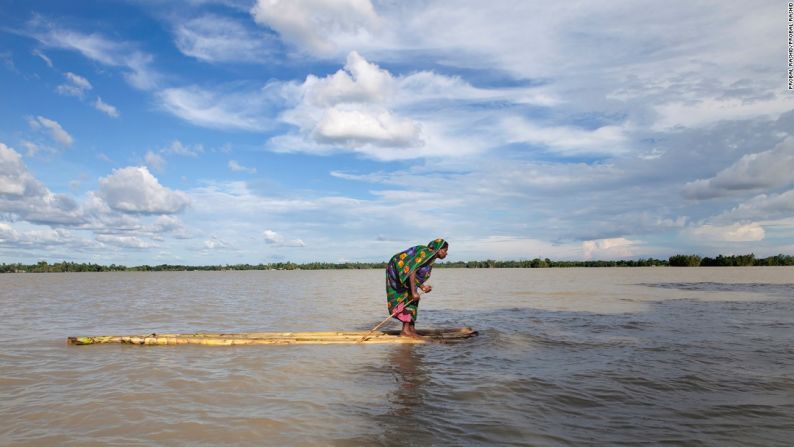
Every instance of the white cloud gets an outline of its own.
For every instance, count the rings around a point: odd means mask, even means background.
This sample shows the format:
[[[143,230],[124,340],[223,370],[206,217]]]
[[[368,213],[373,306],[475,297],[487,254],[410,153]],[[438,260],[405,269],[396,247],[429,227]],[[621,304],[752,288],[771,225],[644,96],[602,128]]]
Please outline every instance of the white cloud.
[[[151,232],[156,235],[165,234],[170,234],[181,239],[186,239],[190,237],[189,231],[188,230],[180,219],[172,215],[162,215],[157,217],[151,229]]]
[[[96,244],[89,240],[79,237],[72,231],[60,228],[53,228],[38,226],[23,225],[24,229],[16,229],[12,225],[0,222],[0,246],[10,248],[21,248],[27,250],[44,248],[50,250],[55,247],[64,246],[68,247],[76,252],[83,251],[94,248]]]
[[[610,125],[603,126],[592,130],[588,130],[567,126],[542,126],[519,117],[512,116],[502,119],[501,127],[508,143],[527,143],[546,146],[556,152],[567,155],[588,154],[620,154],[627,151],[628,139],[624,126]]]
[[[238,22],[218,15],[206,15],[184,21],[180,20],[174,27],[175,38],[177,47],[182,53],[200,60],[211,63],[232,62],[246,62],[264,64],[271,62],[272,58],[272,48],[274,43],[269,35],[261,33],[254,33]]]
[[[6,245],[19,239],[18,233],[8,224],[0,222],[0,244]]]
[[[664,130],[679,127],[702,127],[722,121],[736,121],[765,116],[775,119],[785,112],[794,109],[794,98],[789,95],[775,96],[769,98],[749,101],[741,98],[725,98],[707,97],[700,99],[682,102],[672,101],[658,105],[654,108],[660,116],[654,124],[654,130]]]
[[[389,72],[366,60],[359,54],[354,51],[348,54],[344,68],[324,78],[319,78],[313,75],[307,77],[302,87],[307,100],[311,103],[318,106],[331,106],[342,103],[359,103],[382,102],[395,93],[394,79]]]
[[[301,239],[297,239],[287,240],[280,234],[268,229],[263,232],[263,237],[266,243],[278,246],[293,247],[304,247],[305,243]]]
[[[683,231],[687,235],[694,240],[733,242],[746,242],[759,241],[763,240],[765,236],[765,232],[762,226],[757,223],[737,223],[730,225],[716,225],[706,224],[689,228]]]
[[[254,168],[247,167],[240,165],[237,161],[233,160],[229,160],[228,165],[228,167],[231,171],[236,172],[242,172],[250,174],[252,174],[256,173],[256,169]]]
[[[534,238],[519,236],[495,235],[480,237],[457,237],[453,235],[444,235],[450,243],[450,253],[456,259],[467,260],[484,259],[508,260],[542,258],[563,259],[579,259],[582,255],[580,244],[557,244]]]
[[[161,149],[161,153],[173,154],[183,156],[197,157],[200,154],[204,152],[203,146],[199,144],[195,145],[186,145],[178,140],[174,140],[170,145]]]
[[[162,171],[166,164],[166,160],[160,155],[149,150],[145,155],[144,159],[145,159],[147,165],[151,166],[153,168],[158,171]]]
[[[96,240],[101,243],[117,246],[122,248],[135,249],[143,249],[156,248],[157,244],[145,241],[136,236],[128,235],[120,235],[100,234],[96,236]]]
[[[59,85],[56,90],[60,94],[69,96],[73,96],[81,98],[85,95],[86,91],[90,90],[93,88],[90,82],[85,78],[70,72],[63,73],[67,79],[68,83]]]
[[[28,23],[33,37],[46,46],[77,51],[87,58],[108,66],[125,68],[124,76],[131,85],[139,89],[147,90],[155,87],[159,81],[160,76],[151,66],[153,59],[151,55],[135,49],[132,44],[121,42],[116,42],[96,33],[88,34],[61,28],[37,16]]]
[[[0,194],[7,196],[20,197],[26,195],[39,194],[43,191],[43,187],[28,171],[22,162],[22,156],[11,148],[0,142]]]
[[[582,252],[585,259],[604,259],[625,258],[630,257],[635,255],[635,248],[639,242],[620,237],[618,238],[611,238],[594,240],[590,240],[582,242]]]
[[[0,142],[0,213],[5,212],[15,214],[23,220],[35,223],[73,225],[77,225],[85,221],[82,211],[76,202],[67,196],[60,194],[55,194],[50,191],[30,173],[22,161],[21,155],[11,148]]]
[[[417,144],[420,136],[421,128],[415,121],[397,116],[385,109],[367,107],[348,110],[342,107],[334,107],[326,110],[317,123],[312,133],[314,139],[320,143],[355,147],[370,144],[381,146],[413,146]]]
[[[33,157],[34,156],[42,150],[42,147],[41,147],[37,144],[33,142],[25,140],[24,140],[20,142],[20,144],[27,149],[26,155],[29,157]]]
[[[94,107],[98,110],[102,112],[111,117],[115,118],[119,117],[119,113],[116,107],[106,103],[100,98],[102,97],[97,97],[94,103]]]
[[[706,199],[725,196],[750,191],[758,191],[764,189],[788,185],[794,182],[794,137],[788,137],[774,148],[766,151],[744,155],[736,162],[709,179],[702,179],[687,183],[682,191],[685,197],[697,199]]]
[[[720,221],[749,220],[760,220],[781,217],[786,217],[794,214],[794,190],[790,190],[779,194],[762,194],[742,203],[730,210],[716,217]]]
[[[284,120],[299,127],[302,133],[321,145],[340,146],[355,150],[368,145],[384,147],[411,146],[421,145],[419,124],[413,120],[399,116],[388,109],[388,101],[394,96],[397,86],[393,77],[386,71],[367,61],[356,52],[351,52],[343,69],[324,78],[309,75],[303,84],[295,88],[299,102],[298,106],[282,115]],[[365,147],[362,152],[375,152]]]
[[[381,160],[392,160],[434,156],[459,156],[466,155],[494,146],[492,136],[496,135],[491,126],[479,133],[484,119],[483,112],[473,114],[460,111],[452,116],[427,111],[439,100],[451,101],[462,100],[509,100],[511,93],[501,89],[490,90],[474,88],[458,78],[445,77],[428,72],[413,73],[406,76],[394,77],[389,72],[366,60],[356,52],[350,52],[343,68],[332,74],[321,78],[310,74],[302,84],[282,84],[281,93],[295,106],[281,114],[280,119],[297,127],[298,132],[274,137],[268,143],[272,150],[286,152],[296,151],[320,154],[338,151],[350,151]],[[511,92],[518,101],[548,100],[522,91]],[[460,134],[464,129],[469,133],[464,139]],[[415,119],[411,114],[416,115],[422,119]]]
[[[357,50],[377,60],[404,63],[431,61],[445,66],[505,72],[517,79],[550,80],[549,90],[564,96],[568,107],[587,113],[599,106],[613,108],[617,99],[625,105],[618,113],[629,112],[629,118],[650,124],[656,131],[678,126],[699,127],[725,120],[741,120],[764,116],[773,118],[794,107],[794,97],[779,94],[780,75],[774,60],[779,49],[767,43],[774,40],[779,11],[771,4],[755,5],[754,14],[746,14],[746,6],[736,3],[715,8],[707,2],[672,1],[664,11],[649,16],[645,4],[625,0],[612,1],[608,5],[582,3],[573,8],[561,3],[458,1],[455,8],[439,2],[370,2],[272,2],[261,0],[251,11],[258,23],[275,29],[283,39],[315,54],[336,55]],[[749,88],[744,85],[749,80],[754,82]],[[332,4],[332,12],[324,10]]]
[[[372,5],[369,0],[290,0],[284,1],[274,0],[258,0],[251,10],[255,21],[278,32],[282,38],[300,49],[318,55],[331,55],[344,48],[349,46],[348,42],[359,42],[373,37],[371,33],[379,27],[380,21]]]
[[[191,87],[170,88],[159,91],[158,96],[164,109],[184,120],[196,125],[212,128],[223,129],[233,129],[251,131],[265,131],[271,127],[267,108],[270,104],[267,97],[262,91],[254,92],[228,92],[208,90],[193,86]]]
[[[240,85],[210,88],[201,88],[194,86],[165,89],[159,95],[163,108],[173,114],[196,125],[213,128],[264,131],[272,128],[275,118],[296,127],[294,132],[277,135],[269,140],[268,149],[280,152],[303,152],[315,154],[349,151],[380,160],[393,160],[440,156],[466,156],[499,145],[530,137],[510,128],[510,123],[499,124],[494,118],[506,114],[490,109],[459,110],[454,114],[433,112],[439,101],[481,102],[500,101],[512,104],[536,104],[545,106],[555,104],[554,98],[533,88],[507,88],[484,89],[474,87],[458,78],[422,71],[397,77],[354,52],[350,52],[343,68],[325,77],[309,75],[303,83],[273,81],[260,88]],[[534,138],[550,144],[561,140],[565,151],[579,153],[615,153],[622,150],[624,128],[604,126],[591,132],[570,127],[556,127],[546,131],[537,126],[533,129],[536,134],[545,133]],[[287,108],[277,117],[275,111],[278,107]],[[550,145],[555,150],[562,145]],[[501,126],[510,132],[501,132]]]
[[[204,248],[211,250],[228,248],[230,247],[229,243],[213,235],[209,239],[204,241]]]
[[[39,50],[35,50],[31,53],[36,56],[37,56],[43,60],[50,68],[53,68],[53,63],[49,57],[45,54]]]
[[[283,241],[283,237],[282,237],[275,232],[271,230],[266,230],[263,232],[263,236],[266,242],[271,243],[278,243],[282,241]]]
[[[46,117],[39,116],[34,118],[29,118],[28,122],[31,127],[36,130],[45,130],[49,132],[50,137],[59,143],[67,147],[72,145],[74,141],[73,137],[65,130],[61,126],[59,123]]]
[[[182,212],[190,203],[190,199],[184,192],[171,190],[162,186],[156,178],[150,173],[146,167],[128,167],[114,170],[111,175],[99,179],[100,188],[99,194],[113,210],[130,213],[157,214],[172,214]]]

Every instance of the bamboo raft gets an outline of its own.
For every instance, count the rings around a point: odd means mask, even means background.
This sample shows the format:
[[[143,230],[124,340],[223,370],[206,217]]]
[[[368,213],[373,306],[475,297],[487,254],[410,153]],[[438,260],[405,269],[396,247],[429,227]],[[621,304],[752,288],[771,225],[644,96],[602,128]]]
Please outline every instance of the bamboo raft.
[[[279,345],[298,344],[348,344],[363,343],[374,344],[391,343],[416,344],[437,342],[444,343],[461,341],[478,335],[477,331],[467,327],[459,328],[427,330],[416,330],[422,338],[399,337],[399,331],[357,332],[266,332],[233,334],[229,333],[158,334],[121,336],[79,336],[67,338],[67,344],[74,345],[108,344],[157,345],[180,345],[191,344],[215,346],[254,345],[275,344]]]

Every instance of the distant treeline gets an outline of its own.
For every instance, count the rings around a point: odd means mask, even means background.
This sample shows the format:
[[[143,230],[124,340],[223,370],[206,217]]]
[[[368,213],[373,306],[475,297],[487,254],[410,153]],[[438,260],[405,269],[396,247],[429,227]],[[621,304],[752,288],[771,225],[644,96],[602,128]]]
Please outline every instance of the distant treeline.
[[[35,273],[46,272],[90,272],[145,271],[216,271],[239,270],[307,270],[340,269],[366,269],[385,268],[386,263],[320,263],[316,262],[300,264],[289,262],[283,262],[264,264],[206,265],[202,266],[171,264],[128,266],[114,264],[104,265],[89,263],[61,262],[50,264],[45,261],[40,261],[36,264],[0,264],[0,273],[19,272],[31,272]]]
[[[635,260],[593,261],[553,261],[549,259],[536,258],[531,260],[505,261],[490,260],[480,261],[439,262],[435,266],[439,268],[557,268],[580,267],[633,267],[668,266],[794,266],[794,256],[780,254],[765,258],[756,258],[754,254],[725,256],[720,255],[715,258],[679,254],[664,260],[651,258]],[[61,262],[50,264],[44,260],[34,264],[0,264],[0,273],[29,272],[37,273],[48,272],[101,272],[124,271],[214,271],[237,270],[316,270],[339,269],[385,269],[386,262],[372,263],[361,262],[329,263],[313,262],[300,264],[289,262],[201,266],[164,264],[154,265],[127,266],[114,264],[104,265],[89,263]]]
[[[715,258],[705,257],[701,257],[697,255],[682,255],[678,254],[669,258],[669,266],[701,266],[708,267],[731,266],[790,266],[794,265],[794,256],[785,255],[781,254],[764,258],[756,258],[754,254],[725,256],[719,255]]]

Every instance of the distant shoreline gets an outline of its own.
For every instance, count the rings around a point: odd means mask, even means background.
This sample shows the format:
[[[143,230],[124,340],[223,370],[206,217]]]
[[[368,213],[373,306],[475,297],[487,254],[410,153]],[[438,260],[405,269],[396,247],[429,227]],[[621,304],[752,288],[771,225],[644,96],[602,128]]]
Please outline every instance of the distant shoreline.
[[[554,261],[547,258],[543,259],[500,261],[496,260],[441,262],[434,265],[438,268],[562,268],[585,267],[603,268],[609,267],[706,267],[757,266],[794,266],[794,256],[781,254],[764,258],[757,258],[752,254],[746,255],[719,255],[715,258],[703,257],[696,255],[674,255],[666,260],[650,258],[645,259],[627,260]],[[33,264],[14,263],[12,264],[0,263],[0,273],[49,273],[72,272],[103,272],[194,271],[234,271],[257,270],[338,270],[385,269],[387,262],[374,263],[360,262],[330,263],[314,262],[304,263],[282,262],[277,263],[209,265],[201,266],[170,264],[127,266],[114,264],[104,265],[89,263],[59,262],[50,264],[46,260]]]

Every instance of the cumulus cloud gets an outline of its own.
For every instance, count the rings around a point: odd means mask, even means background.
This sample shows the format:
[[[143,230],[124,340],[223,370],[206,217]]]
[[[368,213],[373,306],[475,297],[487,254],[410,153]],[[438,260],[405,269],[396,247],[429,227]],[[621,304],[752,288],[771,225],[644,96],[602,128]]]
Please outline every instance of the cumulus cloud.
[[[28,122],[31,128],[35,130],[42,130],[47,132],[52,139],[64,146],[71,146],[74,141],[73,137],[65,130],[61,126],[58,122],[48,118],[40,116],[28,118]]]
[[[344,67],[333,74],[323,78],[312,75],[308,76],[302,86],[308,101],[319,106],[331,106],[341,103],[357,103],[380,102],[395,93],[394,79],[389,72],[366,60],[359,54],[354,51],[348,54]]]
[[[216,15],[205,15],[184,21],[180,21],[174,26],[175,41],[178,49],[184,54],[206,62],[214,63],[229,62],[245,62],[263,64],[271,61],[272,48],[275,44],[272,37],[266,34],[253,32],[235,20]]]
[[[21,197],[27,195],[39,195],[44,192],[44,186],[34,178],[23,164],[21,155],[11,148],[0,142],[0,194],[9,197]]]
[[[67,83],[59,85],[56,90],[59,94],[83,98],[83,97],[87,91],[93,88],[90,82],[85,78],[70,72],[67,72],[63,74],[67,79]]]
[[[369,0],[341,0],[337,1],[317,0],[288,0],[284,1],[258,0],[251,10],[254,19],[258,24],[269,27],[279,33],[283,40],[292,44],[300,50],[304,50],[316,55],[332,55],[340,49],[348,46],[346,42],[367,40],[379,26],[379,19]]]
[[[582,252],[586,260],[595,258],[601,259],[623,258],[635,255],[634,247],[639,243],[622,237],[617,238],[611,238],[594,240],[590,240],[582,242]]]
[[[288,247],[304,247],[305,243],[300,239],[295,239],[289,240],[280,234],[268,229],[263,232],[263,237],[266,243],[272,245]]]
[[[420,126],[413,120],[396,116],[387,110],[376,108],[359,108],[351,110],[346,110],[341,107],[336,107],[327,110],[318,121],[312,133],[315,140],[321,143],[349,146],[359,146],[367,144],[372,144],[380,146],[411,146],[416,144],[420,133]]]
[[[113,106],[104,102],[101,97],[97,97],[93,104],[96,109],[102,112],[111,117],[115,118],[119,117],[119,113],[116,107]]]
[[[389,158],[388,152],[378,149],[393,147],[408,148],[422,145],[420,124],[414,120],[400,115],[389,109],[398,87],[393,77],[386,71],[367,61],[356,52],[350,52],[344,68],[322,79],[310,74],[302,85],[285,86],[285,91],[293,96],[298,105],[282,114],[281,119],[298,127],[300,134],[291,136],[287,135],[272,139],[272,147],[276,150],[295,150],[320,153],[331,151],[337,148],[356,151],[378,157]]]
[[[80,206],[72,199],[62,194],[54,194],[32,175],[22,161],[21,155],[13,149],[0,142],[0,212],[12,213],[23,220],[35,223],[48,224],[77,225],[86,221]]]
[[[112,209],[127,213],[156,214],[172,214],[182,212],[190,203],[190,199],[184,192],[171,190],[162,186],[146,167],[128,167],[114,170],[111,175],[99,179],[100,188],[99,195]]]
[[[707,179],[700,179],[686,184],[682,190],[685,197],[695,199],[707,199],[783,186],[794,183],[794,137],[789,137],[771,150],[744,155],[737,161],[711,178]]]
[[[294,109],[283,114],[284,119],[300,128],[318,143],[351,147],[357,147],[370,144],[377,146],[412,146],[420,143],[420,127],[418,123],[408,118],[398,116],[388,109],[388,100],[394,96],[397,86],[393,77],[386,71],[367,61],[356,52],[351,52],[348,56],[345,66],[334,74],[321,78],[310,75],[301,86],[297,87],[300,104]]]
[[[750,242],[763,240],[765,236],[765,232],[762,226],[757,223],[738,223],[730,225],[716,225],[706,224],[689,228],[684,232],[690,237],[696,240],[730,242]]]

